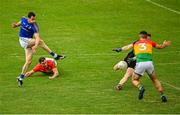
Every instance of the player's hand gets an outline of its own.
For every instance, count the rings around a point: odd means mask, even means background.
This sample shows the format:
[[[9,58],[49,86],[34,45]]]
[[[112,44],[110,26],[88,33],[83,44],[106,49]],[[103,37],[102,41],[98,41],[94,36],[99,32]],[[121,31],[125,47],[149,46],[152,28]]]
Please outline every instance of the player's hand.
[[[54,79],[54,77],[49,77],[49,81],[50,80]]]
[[[166,39],[163,43],[166,47],[171,45],[171,41],[166,41]]]
[[[25,77],[29,77],[30,75],[30,73],[28,71],[25,75]]]
[[[17,27],[16,23],[13,23],[11,24],[12,28],[16,28]]]
[[[122,48],[115,48],[111,51],[121,52],[122,50]]]

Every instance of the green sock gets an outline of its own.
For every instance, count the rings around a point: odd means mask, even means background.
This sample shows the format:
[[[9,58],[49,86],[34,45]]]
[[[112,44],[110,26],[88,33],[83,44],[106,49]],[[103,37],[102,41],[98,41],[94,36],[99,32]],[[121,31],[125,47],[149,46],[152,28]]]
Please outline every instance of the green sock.
[[[165,94],[162,92],[160,92],[161,97],[163,95]]]
[[[138,87],[138,88],[140,91],[143,87],[143,85],[139,84]]]

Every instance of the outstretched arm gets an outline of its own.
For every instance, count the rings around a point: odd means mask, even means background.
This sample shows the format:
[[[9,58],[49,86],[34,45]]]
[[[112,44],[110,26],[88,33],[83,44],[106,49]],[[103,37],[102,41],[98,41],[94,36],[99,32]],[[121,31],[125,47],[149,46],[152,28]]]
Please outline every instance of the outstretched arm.
[[[53,71],[53,75],[50,77],[49,78],[50,80],[53,79],[59,75],[58,69],[56,68],[55,68],[51,71]]]
[[[20,26],[21,25],[21,21],[17,22],[12,23],[12,28],[15,28]]]
[[[130,44],[122,47],[122,51],[126,51],[133,48],[133,44]]]
[[[28,72],[25,74],[25,77],[29,77],[34,73],[36,73],[32,70]]]
[[[126,51],[132,48],[133,48],[133,44],[129,44],[129,45],[124,46],[120,48],[115,48],[112,50],[118,52],[122,51]]]
[[[171,45],[171,41],[166,41],[166,40],[162,43],[164,44],[157,44],[155,47],[155,48],[160,49],[162,49]]]

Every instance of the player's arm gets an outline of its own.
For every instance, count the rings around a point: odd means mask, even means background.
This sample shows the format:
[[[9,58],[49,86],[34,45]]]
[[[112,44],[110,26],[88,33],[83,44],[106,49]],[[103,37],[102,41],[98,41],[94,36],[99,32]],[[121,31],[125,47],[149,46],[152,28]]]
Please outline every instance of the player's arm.
[[[166,40],[162,43],[164,44],[156,44],[155,48],[160,49],[162,49],[171,45],[171,41],[166,41]]]
[[[115,48],[112,50],[118,52],[125,51],[126,51],[132,48],[133,48],[133,44],[129,44],[129,45],[124,46],[120,48]]]
[[[25,77],[29,77],[34,73],[36,73],[32,70],[28,72],[25,74]]]
[[[59,75],[58,69],[56,67],[52,69],[53,73],[54,74],[50,77],[49,78],[50,80],[53,79]]]
[[[12,23],[12,28],[15,28],[20,26],[21,25],[21,21],[17,22]]]

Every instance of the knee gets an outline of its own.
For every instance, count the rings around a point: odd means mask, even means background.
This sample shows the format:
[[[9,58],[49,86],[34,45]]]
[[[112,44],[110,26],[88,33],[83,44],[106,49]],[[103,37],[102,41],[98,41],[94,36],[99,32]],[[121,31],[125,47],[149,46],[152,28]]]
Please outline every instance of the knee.
[[[132,81],[138,81],[140,77],[140,76],[134,73],[133,73],[132,77]]]
[[[135,77],[134,73],[132,76],[132,81],[137,79],[137,77]]]
[[[45,42],[41,39],[40,38],[39,45],[45,44],[43,43]]]
[[[134,77],[132,77],[132,82],[134,82],[138,81],[138,79]]]

